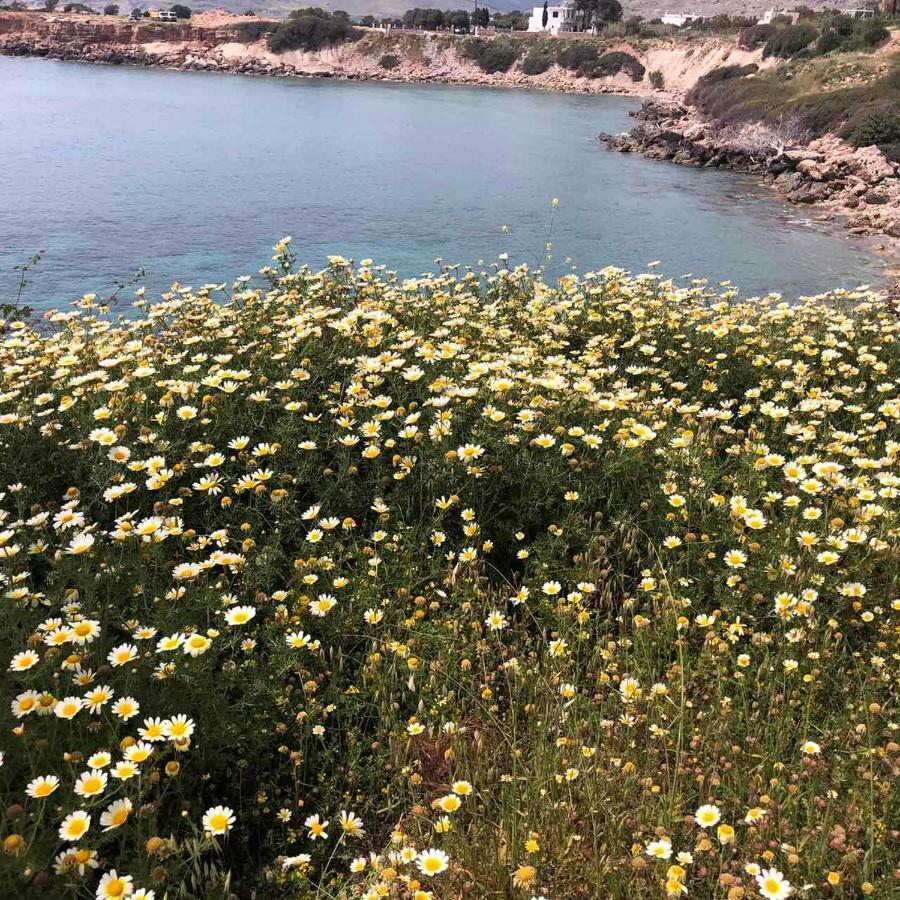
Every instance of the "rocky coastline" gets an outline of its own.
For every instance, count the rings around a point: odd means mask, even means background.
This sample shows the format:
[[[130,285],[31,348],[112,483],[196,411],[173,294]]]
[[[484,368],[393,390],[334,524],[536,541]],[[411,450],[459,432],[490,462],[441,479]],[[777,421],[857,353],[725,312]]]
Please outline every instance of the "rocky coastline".
[[[724,168],[757,176],[788,202],[817,209],[822,219],[840,221],[851,234],[881,237],[894,253],[900,246],[900,165],[889,160],[875,147],[854,148],[831,134],[806,143],[772,144],[757,126],[724,129],[699,117],[693,109],[678,102],[648,99],[631,115],[640,122],[631,131],[621,134],[600,134],[599,138],[611,150],[624,153],[639,153],[648,158],[701,167]]]

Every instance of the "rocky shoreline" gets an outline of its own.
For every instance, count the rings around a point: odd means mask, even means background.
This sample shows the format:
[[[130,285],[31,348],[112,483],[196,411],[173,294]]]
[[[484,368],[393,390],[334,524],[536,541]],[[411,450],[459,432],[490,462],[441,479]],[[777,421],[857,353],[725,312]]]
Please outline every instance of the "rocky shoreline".
[[[237,63],[218,59],[207,54],[200,55],[185,47],[178,47],[164,53],[150,53],[138,46],[101,44],[78,46],[54,43],[49,41],[14,40],[2,44],[2,55],[18,57],[32,57],[67,61],[175,69],[190,71],[212,71],[280,77],[295,76],[333,77],[333,73],[327,70],[302,72],[291,66],[280,66],[257,60],[244,60]]]
[[[885,238],[896,252],[900,247],[900,164],[891,162],[876,147],[854,148],[831,134],[805,144],[774,145],[756,126],[725,130],[699,118],[691,108],[678,103],[645,99],[641,109],[631,114],[640,121],[630,132],[615,135],[603,133],[598,136],[611,150],[624,153],[635,152],[649,158],[696,166],[722,168],[758,176],[788,202],[820,209],[822,219],[840,221],[851,234]]]
[[[640,85],[626,84],[624,79],[576,79],[561,70],[538,79],[507,74],[503,78],[483,73],[472,67],[460,71],[442,70],[404,71],[374,70],[356,71],[331,68],[313,68],[290,62],[277,63],[265,58],[230,58],[208,49],[198,53],[195,47],[176,45],[169,49],[149,52],[136,45],[89,44],[85,45],[62,44],[50,41],[20,39],[0,42],[0,55],[40,58],[111,65],[127,65],[189,71],[201,71],[273,77],[328,78],[336,80],[447,84],[512,88],[568,93],[641,96],[643,91]]]

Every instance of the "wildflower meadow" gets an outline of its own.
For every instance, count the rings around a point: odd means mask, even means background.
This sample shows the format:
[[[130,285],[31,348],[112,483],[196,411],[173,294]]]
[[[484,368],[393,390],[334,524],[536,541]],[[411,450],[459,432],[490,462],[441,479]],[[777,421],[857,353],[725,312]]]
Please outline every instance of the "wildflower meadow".
[[[0,898],[350,898],[560,900],[576,898],[900,897],[900,739],[897,704],[900,621],[900,313],[874,291],[840,292],[790,303],[776,295],[741,301],[736,292],[610,269],[551,280],[522,266],[403,279],[366,260],[359,267],[335,256],[321,273],[299,265],[286,238],[260,281],[173,288],[156,302],[139,291],[125,313],[90,296],[32,323],[7,318],[0,334],[0,658],[2,686]]]

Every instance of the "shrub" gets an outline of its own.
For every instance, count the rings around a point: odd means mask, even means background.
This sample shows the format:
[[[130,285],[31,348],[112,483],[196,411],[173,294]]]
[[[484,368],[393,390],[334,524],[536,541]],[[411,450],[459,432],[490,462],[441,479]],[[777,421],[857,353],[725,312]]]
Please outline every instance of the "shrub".
[[[820,54],[826,54],[840,48],[842,44],[842,40],[839,34],[834,31],[829,29],[822,32],[816,43],[816,51]]]
[[[594,69],[594,74],[598,76],[612,76],[625,71],[635,82],[643,79],[645,72],[645,67],[633,56],[620,50],[605,54],[599,58]]]
[[[824,54],[837,50],[845,52],[850,51],[866,51],[875,48],[888,38],[889,33],[882,21],[876,19],[854,20],[845,15],[833,15],[826,18],[822,33],[816,45],[817,52]]]
[[[547,71],[551,64],[551,59],[548,53],[541,49],[536,48],[532,48],[523,59],[522,64],[522,71],[528,76],[541,74]]]
[[[816,30],[806,25],[793,25],[779,31],[766,42],[763,51],[763,58],[775,57],[780,58],[791,58],[802,54],[816,38],[817,34]]]
[[[273,31],[279,26],[279,23],[265,20],[250,22],[241,22],[230,25],[228,29],[233,31],[238,42],[245,43],[251,43],[256,41]]]
[[[559,65],[566,69],[574,71],[583,70],[587,64],[592,65],[598,61],[598,53],[595,44],[581,41],[574,41],[565,45],[558,53],[557,58]]]
[[[192,10],[188,7],[182,4],[176,4],[171,7],[171,11],[180,19],[190,19],[192,16]]]
[[[773,25],[769,24],[758,24],[741,30],[738,37],[738,43],[741,48],[748,50],[754,50],[768,42],[779,30]]]
[[[268,35],[268,47],[274,54],[299,49],[310,51],[317,50],[327,46],[333,46],[356,36],[356,33],[347,20],[342,17],[336,17],[316,8],[293,12],[288,20],[278,25]]]
[[[650,83],[655,89],[660,90],[664,87],[664,76],[661,70],[654,70],[649,73],[649,79]]]
[[[114,16],[118,16],[120,9],[118,5],[113,3],[110,3],[105,6],[103,11],[105,15]]]
[[[477,40],[469,42],[464,51],[478,66],[482,71],[488,74],[500,73],[508,71],[518,57],[519,49],[514,43],[506,40]]]
[[[736,78],[741,78],[758,71],[758,66],[752,63],[744,66],[734,65],[725,66],[714,69],[702,76],[698,80],[698,85],[709,85]]]
[[[871,110],[860,117],[858,121],[850,123],[847,136],[850,143],[857,147],[888,145],[900,143],[900,106]]]
[[[386,70],[392,70],[400,66],[401,61],[400,61],[399,57],[393,54],[384,54],[380,60],[380,67]]]
[[[875,19],[856,20],[852,33],[845,44],[847,50],[867,50],[875,48],[887,40],[890,34],[887,28],[881,20]]]

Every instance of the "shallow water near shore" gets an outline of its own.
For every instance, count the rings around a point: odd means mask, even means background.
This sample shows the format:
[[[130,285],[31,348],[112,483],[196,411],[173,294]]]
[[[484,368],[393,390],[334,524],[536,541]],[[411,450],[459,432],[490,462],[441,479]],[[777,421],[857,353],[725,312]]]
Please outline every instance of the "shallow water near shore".
[[[640,271],[653,259],[667,275],[730,279],[745,295],[776,289],[788,297],[879,281],[885,266],[862,242],[847,239],[836,226],[826,228],[780,202],[746,176],[677,166],[609,152],[596,141],[597,133],[627,130],[634,99],[443,86],[259,78],[112,67],[0,57],[0,285],[0,299],[8,300],[19,280],[11,269],[39,248],[46,251],[26,300],[36,307],[60,305],[90,290],[103,294],[142,265],[148,290],[158,294],[174,279],[194,286],[254,273],[269,260],[271,243],[290,233],[299,258],[319,266],[331,254],[374,259],[408,276],[436,268],[434,261],[478,265],[508,252],[511,262],[541,263],[548,236],[554,246],[547,268],[554,273],[613,264]]]

